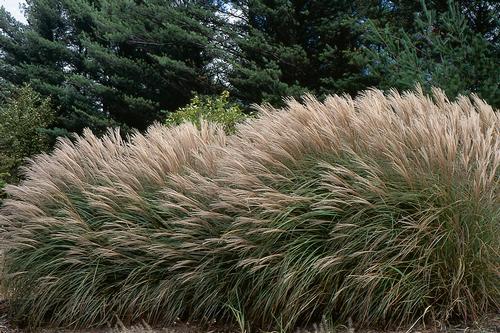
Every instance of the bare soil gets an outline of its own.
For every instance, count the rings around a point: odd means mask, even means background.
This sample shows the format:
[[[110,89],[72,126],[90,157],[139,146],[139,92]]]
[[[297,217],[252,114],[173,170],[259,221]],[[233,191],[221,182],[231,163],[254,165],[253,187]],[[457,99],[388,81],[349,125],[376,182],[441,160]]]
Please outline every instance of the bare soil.
[[[58,329],[51,329],[47,328],[34,331],[29,331],[17,328],[10,324],[5,314],[1,314],[0,319],[0,333],[99,333],[220,333],[246,333],[234,328],[216,326],[212,327],[202,327],[188,323],[180,323],[170,327],[162,327],[158,328],[150,327],[146,323],[130,327],[120,326],[113,328],[87,329],[76,330]],[[295,333],[500,333],[500,314],[495,314],[486,316],[480,321],[468,326],[449,326],[437,325],[433,327],[416,325],[408,328],[395,331],[385,331],[365,329],[358,330],[354,327],[339,326],[333,329],[329,329],[320,324],[312,326],[308,328],[297,329]],[[261,333],[280,333],[278,332],[258,332]],[[0,302],[0,309],[2,307]]]

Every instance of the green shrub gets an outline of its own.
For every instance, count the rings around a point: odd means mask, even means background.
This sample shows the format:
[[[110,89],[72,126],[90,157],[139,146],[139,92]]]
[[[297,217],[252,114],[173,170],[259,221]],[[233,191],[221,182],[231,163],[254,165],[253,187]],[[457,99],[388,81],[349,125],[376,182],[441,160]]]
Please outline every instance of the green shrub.
[[[125,142],[115,130],[99,140],[89,131],[75,141],[61,140],[52,154],[37,156],[27,170],[27,179],[19,186],[8,186],[9,197],[1,211],[2,242],[4,255],[2,285],[10,303],[10,316],[29,325],[97,326],[116,321],[162,323],[183,319],[238,321],[241,327],[290,330],[293,326],[327,318],[342,322],[351,318],[357,326],[378,325],[406,325],[418,320],[473,320],[490,311],[498,311],[500,294],[498,281],[500,216],[499,193],[500,116],[478,98],[449,102],[442,93],[435,91],[433,99],[420,93],[384,95],[377,90],[366,92],[355,100],[337,96],[327,98],[324,104],[308,97],[303,104],[290,100],[285,110],[262,108],[259,118],[239,126],[237,134],[228,136],[203,122],[172,127],[155,126]]]
[[[233,133],[235,130],[235,126],[246,119],[246,116],[241,108],[236,104],[229,101],[229,91],[224,91],[217,97],[196,95],[188,105],[169,115],[166,120],[166,124],[170,126],[177,125],[186,122],[191,122],[199,126],[202,120],[222,125],[227,133]]]
[[[1,200],[4,196],[4,194],[3,190],[6,185],[6,181],[4,180],[10,175],[5,173],[0,173],[0,198]],[[1,206],[1,202],[0,200],[0,204]]]
[[[24,86],[14,93],[14,95],[7,99],[6,103],[0,106],[0,180],[4,182],[16,182],[19,176],[18,169],[23,163],[26,158],[45,150],[50,147],[50,142],[47,135],[44,131],[54,120],[54,112],[51,107],[50,100],[42,97],[28,86]]]

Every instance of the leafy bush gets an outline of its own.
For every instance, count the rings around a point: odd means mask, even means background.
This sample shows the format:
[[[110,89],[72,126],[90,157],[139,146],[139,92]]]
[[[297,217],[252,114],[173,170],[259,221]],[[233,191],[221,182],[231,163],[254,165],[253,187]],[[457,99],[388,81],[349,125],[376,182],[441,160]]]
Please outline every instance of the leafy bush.
[[[4,194],[3,195],[3,190],[6,185],[6,181],[5,180],[9,175],[10,174],[2,173],[0,175],[0,199],[3,198]],[[1,206],[1,202],[0,200],[0,204]]]
[[[500,46],[486,36],[474,32],[470,26],[465,15],[457,6],[450,2],[449,9],[445,14],[439,16],[423,7],[423,15],[417,17],[415,23],[417,31],[411,34],[401,29],[397,30],[390,26],[380,27],[371,24],[367,38],[373,47],[366,48],[369,73],[379,79],[378,87],[384,89],[394,88],[403,89],[412,89],[417,82],[428,91],[434,86],[440,86],[451,98],[463,94],[476,93],[482,98],[495,107],[500,107],[500,92],[498,85],[500,78]]]
[[[174,125],[178,125],[185,122],[191,122],[199,126],[202,120],[219,124],[223,126],[226,132],[233,133],[237,124],[245,120],[246,116],[238,105],[229,101],[229,91],[224,91],[217,97],[196,95],[188,105],[169,115],[166,120],[166,124],[170,126]]]
[[[0,106],[0,183],[11,182],[16,182],[19,175],[17,170],[23,163],[25,158],[46,150],[50,147],[50,141],[47,134],[44,131],[52,122],[54,118],[54,113],[51,107],[50,100],[42,97],[28,86],[24,86],[14,93],[7,101],[4,105]]]
[[[53,153],[37,156],[27,170],[27,179],[19,186],[7,186],[10,198],[2,210],[1,224],[4,256],[2,285],[11,302],[11,316],[34,327],[46,323],[70,326],[100,325],[117,320],[126,321],[172,322],[178,318],[227,321],[235,316],[242,327],[290,330],[296,324],[327,318],[343,321],[351,317],[358,326],[405,324],[419,320],[474,320],[486,312],[499,310],[498,260],[500,223],[499,184],[500,117],[487,104],[476,98],[450,102],[437,90],[432,99],[420,92],[403,95],[372,90],[355,99],[334,96],[321,103],[309,96],[304,104],[291,100],[283,111],[263,107],[258,119],[239,126],[237,134],[229,136],[202,121],[198,130],[192,123],[169,128],[155,125],[145,134],[136,134],[126,143],[116,131],[100,139],[88,131],[74,143],[63,138]]]

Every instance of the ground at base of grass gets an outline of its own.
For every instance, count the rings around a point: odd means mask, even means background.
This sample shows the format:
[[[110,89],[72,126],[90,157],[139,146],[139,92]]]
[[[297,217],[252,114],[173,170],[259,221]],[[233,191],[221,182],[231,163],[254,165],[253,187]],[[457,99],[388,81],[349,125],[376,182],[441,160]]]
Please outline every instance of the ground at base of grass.
[[[429,326],[415,325],[412,327],[384,331],[367,329],[356,329],[355,327],[341,326],[330,328],[321,323],[307,328],[297,328],[294,333],[500,333],[500,314],[486,315],[482,320],[469,325],[445,326],[441,325]],[[112,328],[88,329],[73,330],[51,329],[47,328],[34,331],[29,331],[17,328],[10,324],[5,314],[0,314],[0,333],[247,333],[234,328],[218,326],[208,326],[203,327],[188,323],[182,323],[169,327],[151,327],[145,323],[129,327],[122,325]],[[258,332],[261,333],[280,333],[276,331],[272,332]]]

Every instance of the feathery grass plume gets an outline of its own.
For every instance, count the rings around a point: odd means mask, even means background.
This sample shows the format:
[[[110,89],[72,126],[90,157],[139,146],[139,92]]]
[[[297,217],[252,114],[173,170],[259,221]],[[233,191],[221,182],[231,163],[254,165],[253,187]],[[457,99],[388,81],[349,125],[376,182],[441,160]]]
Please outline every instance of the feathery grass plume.
[[[351,318],[358,326],[407,324],[422,317],[426,320],[472,320],[489,311],[499,311],[500,223],[499,177],[500,149],[500,117],[486,104],[474,96],[451,102],[437,89],[430,98],[420,91],[402,94],[368,90],[355,99],[344,96],[331,96],[322,103],[308,95],[302,104],[292,99],[282,111],[261,106],[259,118],[238,126],[237,133],[226,138],[220,129],[205,124],[199,129],[187,124],[170,129],[157,126],[126,141],[113,131],[101,140],[86,132],[75,144],[62,140],[54,153],[37,157],[26,170],[27,180],[19,186],[7,186],[8,199],[1,216],[5,254],[2,284],[12,302],[11,316],[34,327],[46,323],[67,326],[94,326],[115,321],[173,322],[176,318],[233,320],[236,313],[242,327],[290,330],[296,325],[331,317],[341,322]]]
[[[4,258],[3,285],[12,304],[11,308],[13,317],[34,327],[48,321],[56,325],[72,326],[100,325],[116,317],[131,321],[144,317],[153,321],[175,319],[184,309],[175,302],[176,292],[175,281],[167,272],[184,257],[177,247],[175,228],[157,212],[161,205],[156,198],[165,186],[170,173],[178,172],[181,167],[197,166],[197,155],[210,146],[222,144],[225,138],[222,130],[203,124],[200,130],[189,123],[167,130],[162,126],[152,126],[145,135],[135,134],[128,143],[120,138],[118,131],[113,131],[99,140],[88,131],[74,143],[61,139],[53,154],[37,156],[26,170],[26,180],[21,185],[7,187],[11,199],[6,201],[3,211],[4,247],[11,256]]]

